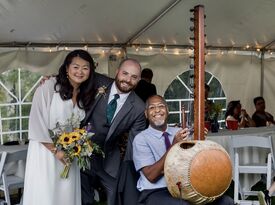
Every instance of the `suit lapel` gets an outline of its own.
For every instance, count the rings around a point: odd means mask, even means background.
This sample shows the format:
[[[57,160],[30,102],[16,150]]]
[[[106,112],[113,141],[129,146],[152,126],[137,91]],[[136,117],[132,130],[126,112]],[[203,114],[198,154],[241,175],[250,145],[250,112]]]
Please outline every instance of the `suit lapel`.
[[[101,94],[98,96],[96,98],[91,108],[86,114],[85,121],[84,119],[83,123],[85,126],[88,122],[88,121],[91,117],[96,106],[99,102],[99,101],[103,101],[102,100],[107,102],[108,104],[108,100],[111,88],[112,83],[111,82],[108,86],[106,91],[106,95],[105,96],[102,94]],[[106,98],[107,99],[102,99],[102,98]]]
[[[106,142],[112,135],[117,127],[120,123],[122,119],[124,119],[131,110],[132,109],[133,109],[134,98],[134,94],[132,91],[130,94],[123,105],[120,110],[115,117],[111,125],[106,138],[105,141]]]

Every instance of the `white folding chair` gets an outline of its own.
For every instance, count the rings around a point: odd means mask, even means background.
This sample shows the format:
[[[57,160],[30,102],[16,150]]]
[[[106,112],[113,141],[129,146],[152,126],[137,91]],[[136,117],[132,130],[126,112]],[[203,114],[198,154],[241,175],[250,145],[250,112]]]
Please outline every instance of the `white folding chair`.
[[[23,151],[19,151],[12,153],[2,152],[1,156],[0,167],[0,191],[3,191],[4,193],[5,201],[4,201],[7,205],[11,205],[10,197],[10,193],[9,190],[13,189],[17,189],[25,187],[24,186],[24,178],[19,177],[15,175],[7,175],[5,171],[5,165],[8,163],[14,162],[18,162],[20,160],[26,160],[27,152],[27,150],[21,150]]]
[[[245,200],[245,196],[257,196],[257,191],[251,191],[242,189],[239,180],[239,174],[267,174],[266,188],[268,189],[271,184],[272,168],[274,165],[272,142],[271,136],[255,136],[231,136],[231,157],[233,153],[234,165],[233,163],[234,169],[234,204],[258,204],[258,201],[253,201]],[[241,164],[240,162],[238,150],[247,147],[251,147],[259,149],[267,149],[267,162],[262,164],[258,163],[258,164],[253,163],[245,164]],[[241,196],[241,201],[239,198],[239,193]]]

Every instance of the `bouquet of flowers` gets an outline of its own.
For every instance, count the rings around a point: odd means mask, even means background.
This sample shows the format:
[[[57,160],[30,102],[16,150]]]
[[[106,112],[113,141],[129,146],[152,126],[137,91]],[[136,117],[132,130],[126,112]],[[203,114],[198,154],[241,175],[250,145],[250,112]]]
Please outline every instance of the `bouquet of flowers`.
[[[63,178],[68,178],[69,171],[72,163],[77,158],[77,163],[80,169],[84,170],[90,167],[90,159],[91,155],[95,153],[104,155],[103,151],[101,150],[99,146],[91,141],[91,139],[94,134],[91,130],[91,126],[89,125],[81,129],[80,128],[80,119],[73,114],[72,117],[67,120],[65,124],[57,123],[56,128],[50,131],[52,137],[53,135],[53,142],[55,146],[57,151],[62,150],[65,154],[66,164],[63,171],[60,176]]]

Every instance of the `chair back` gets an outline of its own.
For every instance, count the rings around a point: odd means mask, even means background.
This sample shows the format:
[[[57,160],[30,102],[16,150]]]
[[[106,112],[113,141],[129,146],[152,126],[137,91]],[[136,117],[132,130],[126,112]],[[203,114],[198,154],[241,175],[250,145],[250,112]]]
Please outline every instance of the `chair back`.
[[[24,178],[18,177],[14,175],[7,175],[7,173],[5,171],[5,165],[6,165],[12,162],[17,162],[21,160],[26,160],[27,154],[27,150],[21,150],[23,151],[18,151],[10,153],[6,152],[2,152],[2,154],[0,154],[1,158],[0,163],[0,190],[4,192],[4,196],[5,201],[0,203],[0,204],[3,203],[9,205],[11,205],[10,194],[9,189],[12,188],[22,188],[24,185]]]
[[[23,150],[22,150],[11,153],[8,153],[6,159],[6,163],[13,162],[21,160],[26,160],[27,154],[27,149]]]
[[[0,165],[0,179],[4,171],[4,168],[5,164],[12,162],[16,162],[20,160],[26,160],[27,154],[27,150],[20,150],[22,151],[17,151],[12,153],[2,152],[1,156]]]
[[[255,136],[251,135],[253,136],[231,136],[231,144],[233,149],[247,147],[252,147],[267,148],[271,148],[272,150],[272,141],[270,136],[265,137],[263,136]]]
[[[5,162],[6,160],[7,152],[2,152],[0,155],[1,159],[0,157],[0,180],[4,169]]]
[[[241,184],[239,180],[239,174],[262,174],[266,175],[266,189],[270,188],[271,183],[272,169],[272,163],[274,169],[274,160],[272,139],[271,136],[266,135],[266,136],[247,135],[243,136],[231,136],[231,147],[230,151],[234,168],[234,204],[254,204],[254,202],[245,197],[258,194],[256,192],[246,188],[242,188]],[[240,163],[238,149],[241,148],[249,148],[247,147],[254,148],[258,148],[267,150],[267,158],[266,163],[256,163],[252,162]],[[239,198],[239,193],[241,196],[241,201]]]
[[[230,155],[233,161],[234,159],[234,153],[240,148],[251,147],[258,148],[269,149],[272,157],[272,162],[274,159],[273,146],[272,137],[270,136],[266,136],[248,135],[243,136],[235,135],[231,137]],[[271,163],[273,164],[273,169],[275,169],[275,163]]]

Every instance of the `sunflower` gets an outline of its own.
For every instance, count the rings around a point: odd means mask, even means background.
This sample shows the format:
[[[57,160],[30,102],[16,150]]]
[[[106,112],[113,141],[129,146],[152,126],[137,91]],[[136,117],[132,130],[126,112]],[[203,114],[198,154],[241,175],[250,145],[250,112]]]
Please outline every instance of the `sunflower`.
[[[79,145],[77,145],[73,147],[74,153],[73,154],[74,156],[78,156],[80,154],[81,150],[81,146]]]
[[[70,137],[72,142],[79,140],[80,138],[81,137],[79,132],[75,131],[70,133],[69,132],[69,137]]]
[[[58,143],[59,143],[64,147],[68,145],[72,142],[72,140],[69,134],[67,133],[63,133],[59,138]]]

